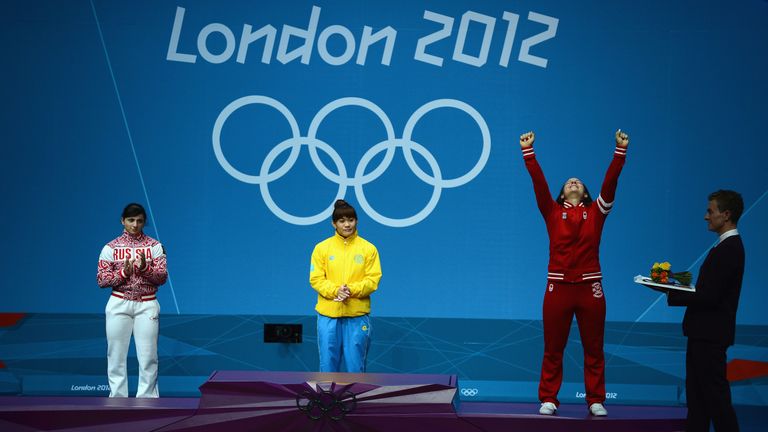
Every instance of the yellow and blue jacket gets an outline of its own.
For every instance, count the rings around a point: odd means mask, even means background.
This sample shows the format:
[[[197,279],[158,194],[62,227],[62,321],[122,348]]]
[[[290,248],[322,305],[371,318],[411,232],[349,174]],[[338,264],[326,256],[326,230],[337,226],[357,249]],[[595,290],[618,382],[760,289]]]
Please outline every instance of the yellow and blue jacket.
[[[310,276],[309,280],[312,287],[318,294],[318,301],[315,309],[320,314],[332,318],[361,316],[370,313],[370,295],[377,290],[382,274],[378,252],[375,246],[363,238],[356,232],[345,239],[337,233],[316,245],[311,256]],[[333,301],[340,287],[345,284],[349,287],[351,296],[343,302]]]

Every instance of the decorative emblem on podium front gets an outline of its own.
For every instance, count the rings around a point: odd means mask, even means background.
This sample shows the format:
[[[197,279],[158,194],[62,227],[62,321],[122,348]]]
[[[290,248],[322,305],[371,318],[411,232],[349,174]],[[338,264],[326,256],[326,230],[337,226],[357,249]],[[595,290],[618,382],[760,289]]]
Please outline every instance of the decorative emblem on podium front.
[[[356,395],[348,390],[339,391],[327,390],[319,388],[317,390],[311,389],[304,391],[296,395],[296,406],[301,411],[311,420],[319,420],[327,417],[335,421],[343,419],[346,414],[353,412],[357,405]]]

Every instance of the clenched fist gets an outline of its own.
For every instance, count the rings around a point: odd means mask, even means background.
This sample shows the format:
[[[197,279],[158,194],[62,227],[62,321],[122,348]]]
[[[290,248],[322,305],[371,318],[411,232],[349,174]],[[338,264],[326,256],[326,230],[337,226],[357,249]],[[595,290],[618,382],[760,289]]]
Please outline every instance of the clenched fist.
[[[532,146],[535,139],[535,134],[531,131],[520,136],[520,144],[522,148],[526,148]]]
[[[616,139],[616,143],[618,146],[626,148],[628,146],[629,142],[629,137],[627,133],[621,131],[621,129],[618,129],[615,135]]]

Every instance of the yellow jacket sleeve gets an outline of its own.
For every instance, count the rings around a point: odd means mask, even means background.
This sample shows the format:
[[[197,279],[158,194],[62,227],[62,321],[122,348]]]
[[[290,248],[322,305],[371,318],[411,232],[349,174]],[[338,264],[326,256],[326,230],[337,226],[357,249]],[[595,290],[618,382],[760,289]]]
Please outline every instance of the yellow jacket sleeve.
[[[331,300],[336,297],[339,287],[327,279],[327,273],[326,264],[327,260],[325,256],[327,252],[323,244],[318,244],[314,249],[311,257],[310,274],[309,282],[312,287],[321,296],[327,299]]]
[[[380,261],[377,249],[372,245],[370,245],[370,249],[366,251],[365,264],[365,273],[361,281],[347,283],[352,298],[362,298],[369,297],[373,292],[377,290],[379,282],[382,276]]]

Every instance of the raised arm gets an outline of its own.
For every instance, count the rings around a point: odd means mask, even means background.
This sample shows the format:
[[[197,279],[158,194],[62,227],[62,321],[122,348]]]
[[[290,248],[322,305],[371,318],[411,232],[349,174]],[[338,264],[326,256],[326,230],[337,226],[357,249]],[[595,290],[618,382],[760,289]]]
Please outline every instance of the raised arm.
[[[520,136],[520,144],[526,167],[531,177],[538,207],[543,216],[546,217],[551,211],[555,203],[551,196],[547,182],[542,170],[535,157],[533,146],[535,139],[535,134],[532,132],[528,132]]]
[[[614,158],[609,166],[604,179],[599,196],[596,201],[601,212],[606,215],[610,212],[613,206],[619,176],[622,170],[626,157],[627,148],[629,143],[629,135],[619,129],[615,134],[615,138],[616,146],[614,152]]]

